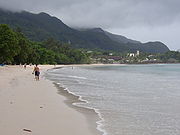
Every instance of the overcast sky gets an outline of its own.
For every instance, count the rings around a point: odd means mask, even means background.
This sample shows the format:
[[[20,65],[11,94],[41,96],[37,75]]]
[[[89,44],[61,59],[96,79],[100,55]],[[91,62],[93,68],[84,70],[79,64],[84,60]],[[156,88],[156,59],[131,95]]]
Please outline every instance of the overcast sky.
[[[123,35],[129,38],[138,40],[143,42],[152,41],[161,41],[167,45],[171,49],[175,50],[180,48],[180,0],[0,0],[0,7],[3,8],[10,9],[14,11],[27,10],[36,13],[42,12],[46,12],[61,19],[64,23],[72,27],[81,27],[85,28],[96,27],[100,27],[113,33]]]

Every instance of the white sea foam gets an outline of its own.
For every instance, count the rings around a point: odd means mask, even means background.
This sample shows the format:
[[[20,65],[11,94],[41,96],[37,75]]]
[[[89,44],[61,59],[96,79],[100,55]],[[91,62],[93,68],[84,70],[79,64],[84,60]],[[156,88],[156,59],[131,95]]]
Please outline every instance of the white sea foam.
[[[86,104],[90,103],[86,100],[82,99],[81,95],[80,97],[79,95],[79,100],[84,102],[86,103],[73,103],[74,107],[75,106],[81,107],[89,109],[96,111],[95,112],[98,116],[100,120],[96,122],[97,126],[97,130],[98,130],[104,134],[101,135],[107,135],[106,129],[105,131],[103,124],[104,123],[104,119],[101,114],[99,110],[95,108],[86,106]],[[76,96],[78,96],[77,94]]]
[[[77,76],[73,76],[69,75],[68,77],[80,79],[88,79],[85,77]]]
[[[83,97],[72,92],[66,87],[65,89],[64,87],[64,90],[73,95],[79,97],[78,100],[84,102],[82,103],[73,103],[74,107],[75,106],[81,107],[89,109],[94,110],[100,119],[100,120],[96,122],[97,126],[97,131],[98,129],[101,133],[102,131],[102,135],[107,135],[107,133],[104,128],[103,124],[104,120],[99,110],[95,108],[86,106],[86,104],[90,103],[86,100],[82,98]]]
[[[100,119],[97,123],[97,129],[105,135],[111,134],[114,135],[130,135],[128,134],[135,135],[147,134],[160,135],[176,135],[180,134],[180,127],[179,129],[180,121],[180,109],[176,106],[179,106],[180,97],[180,93],[179,89],[180,85],[180,65],[163,65],[164,66],[154,65],[144,65],[112,66],[114,67],[108,66],[101,68],[92,67],[93,71],[89,66],[87,69],[83,68],[77,68],[74,70],[64,68],[63,71],[59,69],[54,72],[52,76],[58,74],[56,77],[52,77],[60,86],[65,88],[68,92],[74,95],[79,97],[79,100],[84,102],[73,103],[73,105],[90,109],[93,109],[98,115]]]

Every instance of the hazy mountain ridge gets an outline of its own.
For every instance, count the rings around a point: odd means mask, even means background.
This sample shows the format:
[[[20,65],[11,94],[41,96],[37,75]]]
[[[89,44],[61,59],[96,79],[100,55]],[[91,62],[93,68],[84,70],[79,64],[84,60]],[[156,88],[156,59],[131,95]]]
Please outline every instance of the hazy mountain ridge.
[[[98,28],[92,28],[90,29],[78,29],[81,31],[86,31],[99,32],[104,34],[108,36],[110,39],[119,43],[124,43],[125,44],[129,43],[138,44],[142,42],[138,41],[126,38],[125,36],[113,34],[107,31],[102,30],[104,29]]]
[[[41,41],[45,40],[50,37],[52,37],[57,40],[63,41],[64,42],[68,42],[70,41],[73,47],[80,48],[99,49],[108,50],[121,51],[119,52],[130,51],[134,51],[139,50],[144,52],[157,53],[161,53],[166,52],[169,50],[167,46],[160,42],[154,42],[143,44],[137,41],[129,39],[125,37],[118,35],[112,34],[108,32],[106,32],[100,28],[93,29],[89,29],[81,31],[71,28],[65,24],[59,19],[55,17],[53,17],[46,13],[43,13],[35,14],[23,11],[24,12],[15,13],[7,11],[0,10],[0,23],[3,24],[1,23],[9,24],[12,28],[16,28],[19,27],[26,36],[32,40],[37,41]]]
[[[92,29],[87,29],[87,31],[91,31],[105,34],[106,35],[112,40],[119,43],[124,45],[125,47],[130,48],[131,51],[134,51],[139,50],[143,52],[156,53],[162,53],[170,49],[167,46],[161,42],[158,41],[154,42],[140,43],[142,42],[138,41],[126,38],[126,37],[119,35],[113,34],[109,32],[102,30],[104,29],[98,28],[94,28]],[[84,29],[83,31],[85,31]]]
[[[127,37],[119,35],[113,34],[109,32],[105,31],[105,34],[108,35],[111,39],[120,43],[123,43],[128,44],[126,43],[140,44],[141,42],[140,41],[132,40],[133,39],[128,39]]]

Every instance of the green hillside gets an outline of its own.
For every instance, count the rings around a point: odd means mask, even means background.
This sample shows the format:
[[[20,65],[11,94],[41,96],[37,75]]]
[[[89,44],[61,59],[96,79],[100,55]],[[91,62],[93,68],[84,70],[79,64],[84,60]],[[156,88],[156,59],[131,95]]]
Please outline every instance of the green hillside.
[[[43,41],[51,37],[62,42],[67,43],[71,43],[71,46],[75,48],[101,49],[102,50],[111,50],[121,52],[130,52],[134,51],[139,50],[143,52],[156,53],[163,53],[169,51],[168,47],[162,43],[160,42],[153,42],[144,44],[140,43],[139,44],[118,42],[119,41],[114,40],[106,34],[104,32],[100,32],[92,29],[81,31],[71,28],[63,23],[62,21],[55,17],[53,17],[45,13],[34,14],[32,13],[27,12],[13,13],[14,12],[0,10],[0,24],[8,24],[11,28],[15,29],[20,28],[23,33],[31,40],[36,41]]]

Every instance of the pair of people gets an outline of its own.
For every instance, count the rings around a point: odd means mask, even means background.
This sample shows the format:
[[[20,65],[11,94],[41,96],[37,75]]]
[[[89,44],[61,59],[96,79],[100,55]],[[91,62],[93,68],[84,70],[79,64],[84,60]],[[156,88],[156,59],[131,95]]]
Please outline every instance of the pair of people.
[[[32,73],[33,74],[35,74],[35,78],[37,82],[39,80],[40,70],[37,64],[36,64]]]

